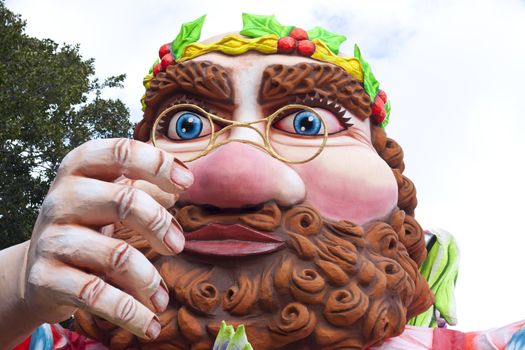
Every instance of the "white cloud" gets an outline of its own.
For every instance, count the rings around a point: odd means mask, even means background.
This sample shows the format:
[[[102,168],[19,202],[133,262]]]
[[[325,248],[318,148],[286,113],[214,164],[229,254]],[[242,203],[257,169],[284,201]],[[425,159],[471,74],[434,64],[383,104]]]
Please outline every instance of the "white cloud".
[[[96,58],[96,69],[99,77],[127,72],[126,89],[119,94],[131,108],[134,121],[140,118],[141,81],[161,44],[173,39],[182,23],[208,12],[203,37],[241,29],[241,12],[268,14],[275,13],[281,22],[307,28],[319,25],[348,36],[349,40],[342,49],[352,53],[352,43],[357,42],[393,101],[392,122],[387,131],[405,148],[407,175],[415,181],[419,196],[418,219],[426,227],[442,227],[452,232],[461,244],[462,258],[457,294],[459,313],[459,329],[470,330],[499,326],[525,318],[525,305],[522,292],[525,288],[523,276],[525,237],[523,222],[525,191],[525,127],[522,83],[525,78],[525,20],[525,3],[516,0],[500,1],[318,1],[193,1],[175,1],[137,2],[96,0],[88,2],[7,0],[7,6],[27,19],[29,34],[40,37],[49,37],[59,42],[80,43],[83,56]]]

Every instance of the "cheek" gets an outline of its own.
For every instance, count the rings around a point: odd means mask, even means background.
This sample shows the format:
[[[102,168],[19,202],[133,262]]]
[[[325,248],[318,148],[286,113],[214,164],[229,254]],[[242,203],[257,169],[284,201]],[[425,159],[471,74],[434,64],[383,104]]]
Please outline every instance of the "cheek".
[[[319,210],[323,216],[335,220],[349,220],[357,224],[363,224],[372,220],[381,219],[388,215],[397,204],[398,194],[397,183],[389,166],[373,151],[365,147],[354,146],[356,147],[334,147],[325,149],[321,155],[311,162],[295,167],[306,185],[307,192],[306,197],[309,202]]]

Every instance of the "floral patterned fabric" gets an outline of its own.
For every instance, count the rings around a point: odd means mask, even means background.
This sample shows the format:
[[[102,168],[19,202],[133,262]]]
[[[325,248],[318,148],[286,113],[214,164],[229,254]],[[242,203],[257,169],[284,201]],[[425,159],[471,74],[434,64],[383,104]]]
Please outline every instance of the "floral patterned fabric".
[[[520,335],[525,332],[525,320],[502,327],[480,332],[471,332],[465,333],[455,330],[440,328],[431,328],[411,326],[407,326],[404,332],[400,336],[389,339],[380,346],[370,348],[366,350],[496,350],[512,350],[517,349],[515,343],[523,342],[523,338],[513,339],[514,334]],[[13,350],[109,350],[105,346],[69,330],[63,328],[59,325],[51,325],[45,324],[38,328],[31,336]]]
[[[65,329],[57,324],[53,325],[45,324],[36,329],[31,336],[18,346],[13,349],[16,350],[108,350],[108,348],[101,344],[69,330]]]

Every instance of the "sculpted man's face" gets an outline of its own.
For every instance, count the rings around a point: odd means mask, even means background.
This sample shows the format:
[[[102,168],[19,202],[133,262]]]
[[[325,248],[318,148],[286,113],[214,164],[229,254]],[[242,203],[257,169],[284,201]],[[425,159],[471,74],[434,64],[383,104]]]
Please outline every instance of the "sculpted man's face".
[[[218,148],[206,156],[187,164],[194,174],[195,181],[192,187],[180,197],[180,202],[211,205],[221,208],[235,208],[256,205],[274,200],[280,205],[288,206],[307,201],[321,212],[322,216],[336,220],[344,219],[360,224],[388,216],[397,203],[397,185],[390,168],[378,155],[371,143],[370,120],[354,115],[345,108],[346,101],[340,101],[334,91],[342,87],[334,87],[331,81],[316,74],[301,76],[301,79],[310,79],[311,89],[287,89],[286,84],[302,73],[300,68],[293,68],[302,63],[328,67],[346,74],[339,68],[303,57],[251,53],[233,57],[217,53],[211,53],[192,60],[210,62],[223,72],[231,88],[221,100],[214,100],[212,96],[200,96],[198,91],[192,96],[203,101],[216,115],[237,121],[252,121],[264,118],[289,102],[313,106],[322,116],[330,133],[325,149],[318,157],[304,164],[287,164],[250,145],[234,142]],[[284,154],[293,159],[299,153],[311,154],[319,144],[319,140],[312,142],[311,136],[300,133],[293,124],[294,113],[274,125],[274,145],[280,154]],[[184,157],[182,143],[189,144],[199,142],[199,136],[187,141],[165,139],[159,143],[162,148]],[[257,133],[247,128],[234,128],[225,137],[249,140],[262,144],[263,140]],[[316,94],[329,97],[321,103],[309,101],[306,95]],[[175,96],[164,103],[168,105],[180,100],[181,96]],[[277,72],[272,67],[277,64],[284,66],[284,72]],[[264,131],[264,123],[253,125]],[[200,134],[206,135],[206,124]],[[205,75],[194,79],[208,79]]]
[[[156,117],[175,105],[192,104],[222,118],[239,122],[259,122],[284,106],[296,104],[314,108],[324,121],[329,135],[324,150],[314,160],[295,165],[277,159],[261,148],[241,142],[230,142],[187,164],[194,175],[195,182],[179,199],[171,211],[183,228],[186,239],[184,251],[175,257],[161,257],[135,232],[117,225],[114,237],[125,240],[146,255],[156,266],[170,290],[170,305],[160,316],[162,328],[159,338],[151,342],[135,338],[129,333],[81,311],[77,312],[77,327],[86,334],[116,348],[210,349],[222,320],[233,325],[244,324],[250,341],[256,350],[363,349],[402,332],[407,319],[427,309],[433,301],[432,294],[417,269],[426,254],[422,230],[412,216],[416,203],[413,184],[401,175],[404,165],[400,147],[376,126],[371,134],[370,101],[360,83],[339,67],[299,56],[248,54],[237,56],[210,53],[186,62],[179,62],[154,77],[146,95],[145,119],[137,126],[135,137],[146,142]],[[182,159],[194,157],[206,146],[211,128],[227,130],[224,125],[210,125],[207,118],[186,106],[182,111],[177,106],[156,131],[158,146]],[[297,107],[279,116],[271,126],[270,142],[278,154],[292,160],[315,153],[324,135],[315,116]],[[249,128],[236,126],[219,137],[218,143],[229,138],[263,145],[262,135]],[[266,125],[262,122],[251,125],[265,135]]]

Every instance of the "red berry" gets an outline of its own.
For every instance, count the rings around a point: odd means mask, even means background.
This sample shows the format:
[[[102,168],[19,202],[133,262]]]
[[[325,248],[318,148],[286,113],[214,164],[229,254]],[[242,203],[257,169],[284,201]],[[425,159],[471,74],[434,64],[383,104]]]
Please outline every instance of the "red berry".
[[[375,115],[380,115],[381,113],[385,113],[385,109],[383,100],[378,96],[377,95],[372,106],[372,114]]]
[[[383,90],[379,90],[377,96],[379,96],[384,103],[388,102],[387,101],[387,97],[386,93]]]
[[[379,95],[375,98],[374,104],[372,106],[372,121],[376,124],[380,124],[384,120],[386,116],[386,112],[383,100],[381,99]]]
[[[154,75],[157,75],[161,70],[162,72],[163,68],[160,63],[158,64],[156,64],[153,69],[153,71]]]
[[[381,125],[385,118],[385,116],[381,117],[382,116],[372,115],[371,118],[372,123],[375,125]]]
[[[306,40],[308,39],[308,35],[306,31],[300,28],[296,27],[289,33],[289,36],[297,40],[297,41]]]
[[[287,36],[287,37],[280,38],[278,41],[278,52],[281,53],[291,53],[295,50],[296,46],[296,40],[291,37]]]
[[[163,58],[166,54],[171,53],[171,44],[169,43],[165,43],[167,44],[162,45],[159,50],[159,58]]]
[[[161,64],[164,69],[170,65],[175,63],[175,60],[172,54],[170,52],[162,57]]]
[[[312,41],[308,40],[300,40],[297,46],[297,50],[300,55],[309,57],[310,56],[315,52],[315,45]]]

